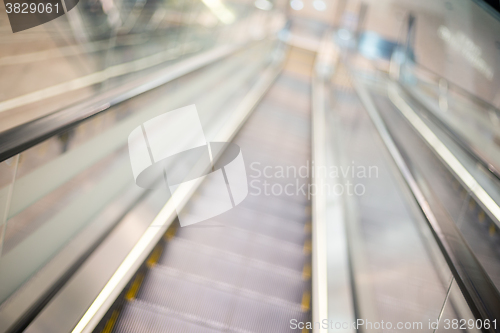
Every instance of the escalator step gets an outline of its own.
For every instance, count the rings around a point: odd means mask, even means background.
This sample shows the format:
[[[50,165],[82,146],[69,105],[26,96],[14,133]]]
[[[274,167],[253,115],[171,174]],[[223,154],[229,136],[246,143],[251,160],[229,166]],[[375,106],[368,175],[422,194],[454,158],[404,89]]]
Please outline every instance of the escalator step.
[[[204,332],[208,333],[227,332],[222,327],[218,329],[205,326],[199,323],[198,324],[190,320],[190,318],[185,318],[175,313],[169,313],[165,311],[161,311],[161,308],[156,308],[148,304],[145,304],[139,301],[134,301],[127,304],[127,305],[120,314],[120,318],[113,331],[115,333],[195,333]]]
[[[253,232],[257,232],[263,235],[275,238],[284,241],[297,244],[303,244],[305,239],[308,235],[304,234],[304,224],[300,222],[295,221],[278,217],[255,210],[246,208],[247,207],[239,206],[232,210],[213,219],[213,220],[226,226],[238,228]]]
[[[294,318],[301,323],[310,320],[310,220],[309,199],[305,192],[258,194],[249,186],[249,194],[238,206],[205,222],[177,229],[175,236],[168,239],[158,263],[147,271],[135,299],[126,303],[115,332],[223,332],[227,333],[298,332],[291,329],[289,324]],[[308,175],[271,176],[262,173],[264,167],[283,166],[294,166],[296,170],[307,165],[310,154],[309,80],[299,78],[285,71],[277,80],[235,138],[234,142],[239,145],[244,156],[249,184],[253,180],[258,180],[262,191],[264,181],[284,187],[289,184],[307,191]],[[186,214],[196,215],[199,209],[193,202],[197,200],[215,205],[219,204],[215,198],[211,201],[211,182],[204,182],[184,209]],[[259,161],[260,176],[251,166],[253,161]]]
[[[204,277],[208,279],[218,281],[278,298],[291,302],[301,303],[302,292],[306,287],[307,281],[302,280],[302,272],[286,269],[240,256],[227,252],[204,246],[177,238],[169,242],[163,255],[158,264],[164,266],[170,267],[186,273]]]
[[[183,317],[190,318],[195,322],[202,323],[206,326],[215,327],[221,327],[226,326],[235,331],[260,332],[289,332],[288,325],[282,325],[292,319],[305,320],[308,312],[302,312],[300,304],[289,302],[262,294],[238,288],[202,277],[186,274],[176,270],[158,266],[150,270],[146,277],[137,298],[153,307],[160,307],[166,311],[182,314]]]
[[[181,228],[178,233],[178,237],[204,245],[216,248],[250,258],[262,261],[278,266],[298,271],[302,271],[306,258],[302,245],[281,241],[258,234],[238,229],[219,227],[210,227],[208,228]]]

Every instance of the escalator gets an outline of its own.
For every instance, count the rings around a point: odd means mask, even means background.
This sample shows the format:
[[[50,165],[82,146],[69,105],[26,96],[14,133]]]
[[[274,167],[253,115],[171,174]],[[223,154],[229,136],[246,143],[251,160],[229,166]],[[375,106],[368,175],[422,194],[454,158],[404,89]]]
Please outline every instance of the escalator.
[[[87,120],[82,123],[66,118],[71,127],[50,144],[61,145],[61,153],[52,158],[51,171],[66,169],[66,175],[58,174],[46,188],[37,184],[35,197],[48,192],[64,211],[79,212],[79,202],[93,197],[108,200],[108,206],[94,207],[87,201],[86,214],[81,210],[82,222],[75,221],[61,234],[57,208],[51,208],[56,214],[56,219],[46,213],[45,221],[34,221],[22,211],[29,203],[10,219],[25,224],[25,235],[11,231],[5,239],[2,266],[6,269],[11,259],[35,257],[27,267],[21,268],[13,262],[9,276],[16,275],[29,281],[3,305],[4,330],[34,332],[49,330],[68,331],[123,332],[185,331],[198,332],[239,332],[290,331],[290,321],[307,322],[311,318],[312,232],[310,197],[301,189],[309,185],[308,176],[298,179],[293,175],[276,179],[268,174],[268,170],[292,165],[296,170],[308,163],[311,154],[310,131],[310,83],[314,59],[314,52],[286,46],[281,41],[263,40],[243,50],[236,49],[216,56],[205,65],[195,64],[193,72],[132,99],[118,102],[110,110],[96,116],[100,123],[108,123],[95,133],[89,132]],[[181,106],[184,100],[195,100],[207,139],[214,141],[231,141],[241,148],[250,186],[247,198],[228,212],[203,222],[181,228],[174,209],[167,217],[163,212],[169,209],[169,198],[164,189],[146,190],[137,187],[129,170],[128,151],[118,143],[129,134],[123,130],[165,111],[163,104]],[[155,233],[156,239],[150,239],[112,291],[87,324],[79,325],[118,275],[148,233]],[[207,180],[187,195],[192,197],[184,209],[189,214],[198,201],[209,202],[212,184]],[[5,134],[29,142],[34,121]],[[68,170],[70,155],[84,162],[82,166]],[[4,295],[21,283],[12,281],[2,287]],[[89,191],[80,197],[72,184],[79,184]],[[5,146],[3,152],[12,155],[19,146]],[[282,190],[289,184],[299,187],[291,193]],[[66,181],[86,168],[85,173],[65,185]],[[46,124],[60,116],[55,114],[41,120]],[[23,297],[18,295],[35,299],[34,303],[23,304]],[[140,113],[130,111],[128,104],[140,107]],[[56,237],[41,238],[50,229]],[[24,305],[26,314],[15,318]],[[36,247],[47,249],[37,255]],[[48,288],[41,289],[48,279]],[[59,237],[73,238],[67,242]],[[96,135],[89,141],[88,134]],[[24,198],[19,192],[14,197]]]
[[[484,158],[461,146],[460,135],[431,116],[429,106],[404,93],[403,84],[382,73],[365,73],[355,65],[356,52],[336,45],[333,30],[301,22],[315,33],[309,44],[295,37],[290,23],[267,36],[236,43],[223,43],[155,69],[152,64],[141,79],[114,83],[103,94],[0,133],[0,204],[0,213],[5,216],[0,256],[0,332],[130,333],[135,332],[327,332],[341,329],[345,332],[499,332],[495,319],[499,317],[498,222],[493,211],[436,148],[440,141],[464,166],[477,168],[470,173],[492,198],[499,187],[494,174],[485,167]],[[136,184],[127,146],[130,133],[151,119],[194,103],[208,143],[230,142],[241,149],[247,177],[248,196],[236,205],[225,170],[224,182],[230,194],[232,209],[199,223],[183,226],[181,216],[196,216],[201,205],[216,207],[222,203],[214,195],[219,185],[209,180],[186,183],[170,193],[159,177],[160,188],[142,188]],[[409,118],[409,107],[437,139],[429,140]],[[212,172],[218,170],[231,156],[230,149],[213,156]],[[461,328],[444,324],[464,321],[474,325]],[[190,128],[179,126],[176,133],[190,132]]]
[[[286,324],[292,319],[307,321],[310,314],[310,226],[310,212],[306,195],[256,196],[257,186],[243,203],[227,213],[192,226],[180,227],[176,224],[169,229],[146,263],[146,268],[137,275],[128,289],[121,304],[115,306],[95,332],[262,332],[268,331],[283,332],[290,331]],[[307,73],[311,71],[313,55],[293,49],[283,70],[256,109],[238,133],[233,142],[239,145],[244,153],[247,169],[256,161],[262,165],[303,165],[310,156],[309,135],[308,92],[309,78]],[[203,183],[194,195],[194,203],[198,196],[207,196],[210,191],[210,183]],[[255,177],[255,184],[265,181],[265,176]],[[294,95],[294,101],[289,101],[286,97]]]
[[[489,323],[494,323],[498,317],[499,300],[498,285],[498,240],[496,236],[498,221],[496,214],[498,202],[498,183],[494,171],[484,167],[483,160],[470,149],[462,146],[461,133],[453,132],[437,119],[429,114],[433,112],[397,87],[399,83],[384,75],[369,78],[354,74],[353,78],[356,91],[377,131],[384,142],[411,192],[405,195],[415,198],[425,216],[424,222],[431,226],[431,234],[424,230],[420,231],[424,239],[430,236],[436,240],[444,256],[436,259],[437,250],[427,241],[427,249],[436,269],[437,279],[444,283],[444,288],[440,293],[434,292],[428,296],[446,299],[438,308],[440,312],[439,319],[449,323],[454,322],[466,322],[474,318],[481,318]],[[463,329],[489,331],[497,331],[497,326],[473,327],[455,327],[455,329]],[[447,262],[451,271],[443,270],[443,261]],[[449,311],[455,312],[455,320]]]

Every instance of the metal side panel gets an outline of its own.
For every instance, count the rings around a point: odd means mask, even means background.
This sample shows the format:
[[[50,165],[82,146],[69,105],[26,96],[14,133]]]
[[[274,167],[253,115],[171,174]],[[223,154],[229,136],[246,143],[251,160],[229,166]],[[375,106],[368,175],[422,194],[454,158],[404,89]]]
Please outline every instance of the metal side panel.
[[[311,281],[311,238],[310,205],[307,190],[310,175],[279,174],[280,167],[306,168],[310,158],[310,76],[314,54],[292,48],[284,70],[232,142],[240,146],[244,158],[249,184],[249,194],[243,202],[229,211],[205,221],[178,229],[168,236],[161,256],[136,281],[140,281],[140,287],[132,285],[124,304],[110,310],[107,321],[98,326],[106,331],[114,327],[113,332],[249,332],[296,332],[293,322],[310,322]],[[196,209],[196,200],[208,200],[213,184],[205,181],[198,189],[185,209]],[[290,184],[288,193],[276,190]]]
[[[146,257],[158,239],[153,237],[161,237],[170,224],[175,220],[175,207],[165,191],[156,191],[151,193],[146,199],[129,212],[111,234],[99,247],[27,328],[26,332],[52,332],[57,331],[64,332],[73,330],[92,305],[96,304],[96,299],[105,294],[104,303],[98,303],[105,307],[104,312],[119,294],[119,290],[124,288],[128,280]],[[215,117],[223,115],[225,126],[218,130],[218,134],[225,130],[224,135],[232,135],[260,97],[259,91],[265,91],[274,78],[272,74],[278,70],[274,65],[265,69],[266,57],[259,57],[255,63],[261,64],[255,73],[249,73],[243,78],[242,89],[239,93],[243,93],[243,99],[238,106],[238,111],[230,113],[224,107],[223,102],[231,99],[235,89],[228,89],[227,85],[223,84],[214,85],[211,94],[204,94],[200,101],[202,105],[206,99],[214,95],[219,96],[216,104],[211,103],[210,108],[214,107],[222,111],[214,114]],[[126,275],[129,270],[123,270],[124,262],[131,257],[131,252],[135,249],[142,249],[137,256],[137,263],[132,263],[130,270],[130,277]],[[118,293],[103,294],[103,289],[109,290],[110,279],[118,282],[116,289]],[[177,103],[189,103],[178,99],[194,97],[181,93],[174,97]],[[186,197],[190,196],[196,187],[182,189]],[[125,273],[125,278],[117,280],[117,271]],[[153,242],[140,242],[152,236]],[[185,196],[181,193],[173,202]],[[243,72],[248,72],[248,68],[242,68]],[[206,84],[210,84],[210,80],[203,80]],[[256,78],[261,80],[252,85]],[[242,75],[239,71],[234,76]]]
[[[81,177],[76,183],[80,185],[75,187],[75,177],[83,169],[73,168],[78,161],[88,163],[88,158],[94,161],[90,164],[109,163],[117,170],[103,168],[103,172],[108,172],[102,179],[104,188],[111,190],[117,187],[116,176],[124,175],[120,179],[131,187],[126,191],[107,191],[120,194],[101,210],[94,206],[92,210],[82,202],[86,215],[92,217],[85,219],[80,215],[80,226],[74,222],[68,225],[66,218],[52,221],[49,232],[44,237],[36,236],[16,248],[28,260],[13,257],[16,270],[32,268],[33,252],[39,257],[43,256],[51,260],[32,276],[32,272],[27,272],[11,282],[20,285],[28,278],[26,283],[9,297],[0,307],[0,332],[14,330],[18,327],[24,327],[54,293],[73,273],[93,249],[147,191],[134,185],[131,173],[127,147],[123,146],[126,142],[128,130],[119,129],[129,120],[125,118],[97,140],[92,140],[92,148],[79,146],[71,151],[76,153],[66,158],[53,160],[49,168],[41,168],[48,172],[39,173],[37,168],[37,178],[24,182],[25,194],[35,188],[40,189],[41,183],[49,185],[37,194],[42,197],[55,188],[53,182],[59,183],[60,187],[56,191],[58,204],[71,214],[69,203],[75,202],[81,195]],[[188,83],[189,89],[176,88],[173,92],[168,85],[155,91],[153,97],[148,93],[134,99],[133,103],[141,108],[139,113],[146,119],[164,111],[167,103],[173,108],[184,105],[196,97],[196,103],[207,112],[201,114],[202,120],[217,116],[222,111],[226,113],[233,110],[223,106],[227,103],[236,104],[246,92],[247,86],[237,83],[251,81],[262,62],[258,61],[241,71],[236,70],[250,59],[256,59],[254,54],[263,52],[272,42],[267,41],[237,53],[223,62],[214,64],[171,83],[183,86]],[[68,242],[61,230],[61,225],[78,233]],[[37,219],[27,225],[28,235],[35,234],[38,227]],[[84,171],[92,180],[98,175],[91,169]],[[104,150],[114,151],[111,155],[99,154]],[[111,142],[118,143],[112,150],[107,147]],[[107,156],[102,160],[95,159],[96,155]],[[18,233],[14,236],[26,237],[26,233]],[[54,250],[65,246],[54,256]],[[0,266],[9,272],[7,267],[0,262]],[[230,80],[226,79],[229,74],[233,74]],[[209,130],[214,126],[205,124]],[[3,289],[8,288],[7,284],[2,284]],[[221,122],[228,117],[219,117]],[[101,205],[102,200],[93,201]],[[61,183],[61,177],[68,178]],[[267,59],[264,54],[259,59]],[[4,257],[6,247],[4,239]],[[50,243],[46,248],[44,243]],[[57,238],[59,243],[53,242]]]

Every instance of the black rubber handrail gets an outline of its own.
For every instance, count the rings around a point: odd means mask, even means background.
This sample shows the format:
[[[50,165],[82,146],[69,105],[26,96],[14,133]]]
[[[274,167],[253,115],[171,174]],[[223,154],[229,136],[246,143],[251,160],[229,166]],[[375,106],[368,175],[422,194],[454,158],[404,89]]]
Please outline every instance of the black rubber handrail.
[[[198,54],[146,77],[96,96],[88,100],[70,107],[66,107],[50,114],[15,127],[0,133],[0,163],[56,135],[61,134],[69,129],[90,118],[117,105],[141,94],[154,89],[194,71],[224,58],[240,49],[247,43],[243,43],[235,45],[224,46]]]

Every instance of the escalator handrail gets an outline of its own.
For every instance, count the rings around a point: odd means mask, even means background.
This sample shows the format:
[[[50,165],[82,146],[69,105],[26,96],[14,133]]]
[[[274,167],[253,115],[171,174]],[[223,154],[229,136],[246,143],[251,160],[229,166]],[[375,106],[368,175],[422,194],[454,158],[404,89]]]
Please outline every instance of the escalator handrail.
[[[469,156],[491,173],[496,179],[500,181],[500,170],[497,169],[494,164],[490,162],[488,157],[482,154],[470,144],[465,140],[460,137],[454,130],[441,119],[434,114],[424,103],[417,98],[405,84],[399,83],[399,85],[403,91],[425,111],[426,115],[430,117],[436,125],[442,129],[446,133],[460,146],[467,152]]]
[[[446,80],[448,87],[467,98],[474,101],[477,104],[481,104],[485,108],[486,108],[490,111],[495,112],[500,119],[500,109],[484,99],[472,93],[466,89],[457,84],[450,81],[444,77],[437,73],[431,69],[420,63],[415,63],[418,69],[431,75],[435,77],[435,82],[438,83],[442,79]]]
[[[474,316],[478,319],[491,321],[500,318],[500,294],[477,258],[472,251],[456,226],[452,221],[446,225],[447,230],[442,229],[430,205],[400,152],[370,95],[362,83],[354,78],[353,83],[356,91],[376,129],[405,180],[406,184],[415,198],[430,229],[442,253]],[[483,327],[483,332],[500,332],[500,328],[490,326],[490,330]]]
[[[241,49],[251,41],[229,45],[224,45],[190,57],[144,78],[138,79],[128,84],[98,95],[88,100],[69,107],[63,108],[53,113],[20,125],[0,133],[0,163],[54,136],[62,133],[86,120],[119,104],[197,70],[220,60],[232,54]]]

